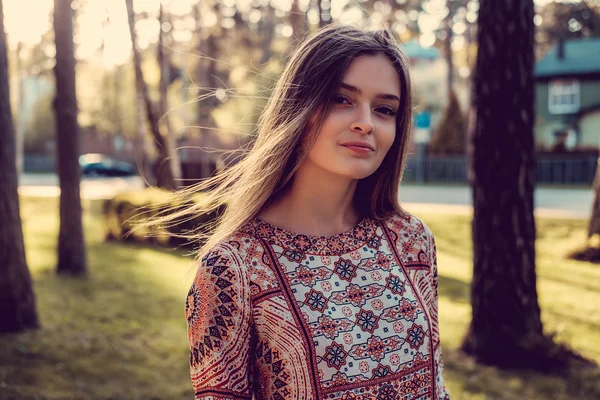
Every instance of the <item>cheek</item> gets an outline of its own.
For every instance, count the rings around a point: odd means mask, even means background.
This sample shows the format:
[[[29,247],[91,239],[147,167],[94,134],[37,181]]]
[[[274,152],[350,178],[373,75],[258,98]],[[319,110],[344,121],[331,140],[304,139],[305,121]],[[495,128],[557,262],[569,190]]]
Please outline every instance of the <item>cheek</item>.
[[[393,127],[387,130],[382,132],[378,138],[379,143],[381,150],[382,148],[382,152],[383,158],[391,148],[394,143],[396,136],[396,130],[394,125]]]
[[[319,157],[321,158],[325,157],[327,158],[331,156],[332,147],[335,147],[336,141],[336,133],[335,124],[329,117],[324,123],[321,128],[320,132],[318,133],[312,148],[310,149],[309,154],[309,158]]]

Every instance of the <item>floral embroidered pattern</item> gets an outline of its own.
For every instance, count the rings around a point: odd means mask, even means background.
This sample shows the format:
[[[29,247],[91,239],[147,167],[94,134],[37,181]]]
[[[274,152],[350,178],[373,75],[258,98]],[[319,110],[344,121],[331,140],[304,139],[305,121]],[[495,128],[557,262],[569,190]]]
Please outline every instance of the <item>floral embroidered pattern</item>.
[[[305,300],[305,304],[307,304],[310,309],[316,311],[323,312],[328,303],[328,299],[324,296],[322,292],[312,289],[306,295]]]
[[[378,326],[379,321],[379,317],[372,311],[367,311],[362,308],[356,316],[356,324],[361,327],[362,330],[366,332],[373,333]]]
[[[342,279],[350,282],[356,276],[356,272],[357,268],[351,261],[340,258],[335,264],[334,272]]]
[[[433,238],[427,227],[414,217],[397,215],[381,221],[365,218],[353,229],[339,235],[318,237],[292,233],[258,219],[251,220],[222,246],[215,249],[202,262],[186,303],[186,313],[190,343],[190,367],[197,400],[251,399],[253,387],[255,397],[282,400],[310,399],[403,400],[449,400],[443,381],[437,317],[437,270]]]
[[[351,330],[354,325],[351,321],[346,318],[342,318],[334,320],[330,316],[326,315],[321,315],[316,322],[309,323],[309,325],[313,333],[313,336],[317,337],[322,335],[329,339],[335,339],[342,332],[346,332]]]
[[[326,348],[325,353],[324,359],[329,367],[336,368],[338,371],[345,362],[347,355],[348,355],[343,346],[334,342]]]
[[[367,286],[361,287],[355,284],[349,284],[345,291],[335,292],[331,297],[332,302],[339,305],[347,304],[351,304],[356,307],[362,307],[366,302],[368,300],[379,296],[383,293],[384,287],[378,284],[372,284]]]

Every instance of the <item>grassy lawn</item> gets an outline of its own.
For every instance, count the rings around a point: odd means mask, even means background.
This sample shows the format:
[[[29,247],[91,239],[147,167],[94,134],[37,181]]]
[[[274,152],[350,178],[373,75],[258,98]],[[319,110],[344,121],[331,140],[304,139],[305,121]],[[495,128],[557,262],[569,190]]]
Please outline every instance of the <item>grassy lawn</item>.
[[[55,244],[58,227],[55,199],[22,198],[22,210],[28,261],[33,276],[42,330],[0,337],[0,399],[193,399],[188,372],[188,354],[184,312],[184,299],[193,276],[193,259],[190,255],[128,244],[104,243],[102,220],[87,214],[85,219],[90,276],[86,281],[55,276]],[[456,351],[467,328],[470,314],[469,295],[471,251],[469,217],[431,214],[421,216],[437,236],[440,277],[440,315],[446,379],[453,399],[561,399],[600,399],[600,371],[574,371],[568,376],[549,376],[523,371],[508,371],[476,365]],[[546,331],[587,357],[600,362],[600,266],[565,259],[565,254],[583,241],[587,221],[540,219],[538,223],[538,288]]]

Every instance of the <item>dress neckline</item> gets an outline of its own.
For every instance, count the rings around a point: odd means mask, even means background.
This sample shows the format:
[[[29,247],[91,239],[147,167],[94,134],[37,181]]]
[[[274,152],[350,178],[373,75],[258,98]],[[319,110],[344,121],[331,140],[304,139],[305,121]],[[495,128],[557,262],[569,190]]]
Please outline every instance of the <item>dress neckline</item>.
[[[288,250],[301,253],[308,253],[318,255],[338,255],[347,253],[355,250],[361,247],[374,235],[377,228],[376,222],[368,217],[362,218],[356,226],[346,231],[336,235],[326,236],[320,236],[308,235],[290,231],[276,226],[257,217],[253,217],[241,230],[260,239],[266,240],[270,243]]]

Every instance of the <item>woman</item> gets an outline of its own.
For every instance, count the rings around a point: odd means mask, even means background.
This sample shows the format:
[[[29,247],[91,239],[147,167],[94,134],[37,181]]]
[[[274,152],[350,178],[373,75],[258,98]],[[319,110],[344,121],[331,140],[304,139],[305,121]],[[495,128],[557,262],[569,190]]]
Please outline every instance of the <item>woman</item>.
[[[320,30],[298,47],[280,78],[260,120],[256,142],[246,158],[210,183],[217,186],[197,211],[227,203],[227,208],[200,252],[200,266],[188,296],[186,310],[190,348],[191,375],[196,399],[361,399],[448,399],[443,379],[437,316],[437,278],[435,244],[431,232],[421,221],[402,210],[398,202],[398,188],[404,166],[411,121],[411,98],[408,65],[395,40],[387,31],[365,32],[352,27],[335,25]]]

